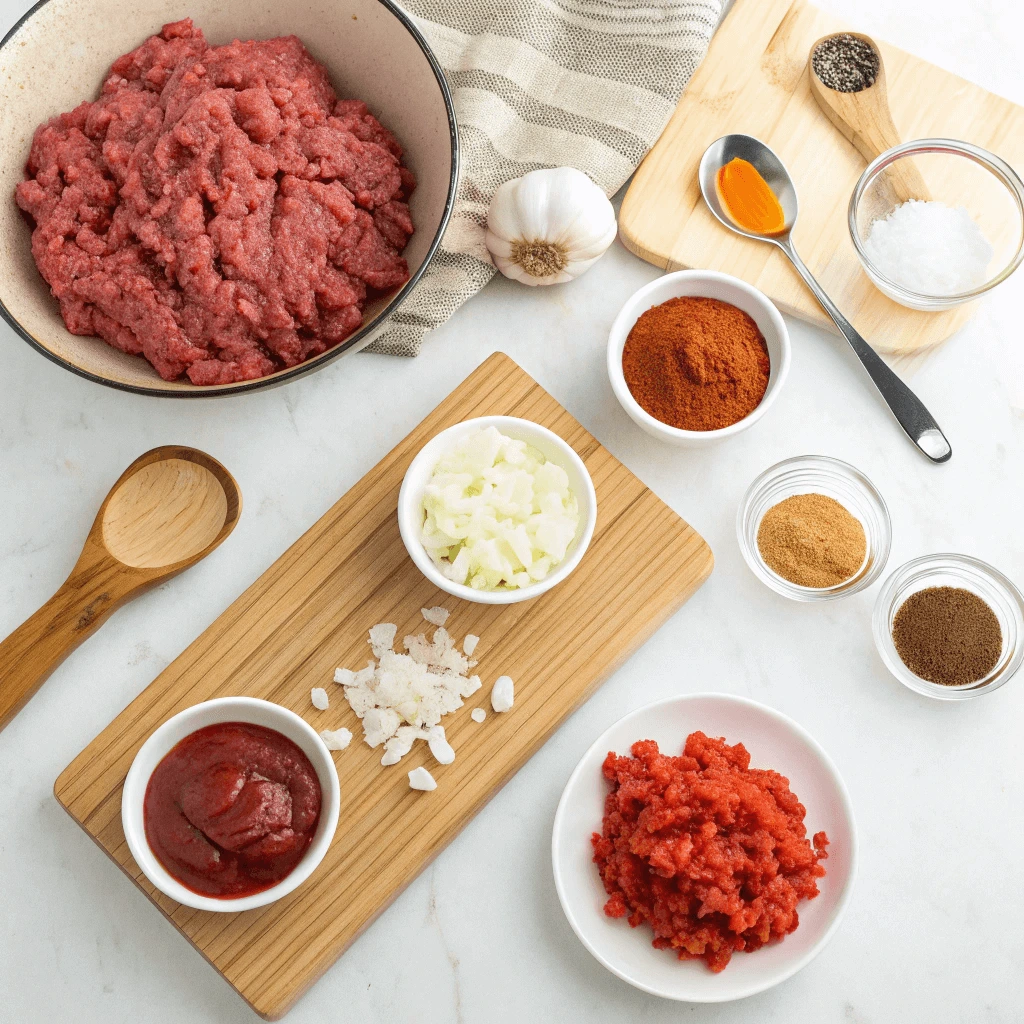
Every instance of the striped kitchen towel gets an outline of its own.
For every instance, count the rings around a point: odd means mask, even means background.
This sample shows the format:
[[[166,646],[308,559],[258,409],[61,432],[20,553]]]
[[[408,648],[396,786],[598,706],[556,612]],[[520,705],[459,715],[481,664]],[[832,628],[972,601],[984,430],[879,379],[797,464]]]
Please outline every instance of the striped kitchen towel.
[[[402,0],[402,5],[416,18],[445,72],[453,94],[461,141],[461,175],[453,217],[427,272],[367,351],[416,356],[426,333],[446,320],[496,273],[484,243],[486,215],[491,197],[501,183],[541,167],[573,166],[587,173],[610,197],[622,186],[663,130],[682,91],[705,54],[721,13],[720,0],[439,0]]]

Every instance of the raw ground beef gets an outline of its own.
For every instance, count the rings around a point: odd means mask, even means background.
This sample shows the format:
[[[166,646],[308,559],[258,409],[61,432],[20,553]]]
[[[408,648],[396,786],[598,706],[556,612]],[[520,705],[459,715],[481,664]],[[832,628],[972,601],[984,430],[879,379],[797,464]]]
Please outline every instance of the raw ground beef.
[[[407,200],[416,182],[401,162],[402,148],[360,100],[338,100],[325,71],[294,36],[209,47],[201,31],[187,19],[171,24],[114,63],[99,96],[37,129],[16,202],[33,219],[32,252],[72,334],[99,336],[116,348],[144,355],[165,380],[187,376],[194,384],[219,384],[257,378],[294,365],[344,340],[360,323],[367,298],[405,283],[410,275],[401,254],[413,230]]]
[[[646,921],[653,928],[655,948],[673,949],[681,960],[703,959],[713,972],[724,970],[734,951],[751,951],[793,932],[798,925],[797,903],[818,895],[816,879],[825,875],[827,835],[819,831],[809,843],[803,822],[806,810],[790,790],[788,780],[773,770],[750,769],[750,756],[742,744],[731,745],[697,731],[688,736],[682,757],[662,755],[655,741],[639,741],[631,747],[632,756],[606,755],[602,774],[614,784],[606,800],[603,831],[592,835],[594,858],[609,896],[604,913],[616,918],[627,916],[633,928]]]

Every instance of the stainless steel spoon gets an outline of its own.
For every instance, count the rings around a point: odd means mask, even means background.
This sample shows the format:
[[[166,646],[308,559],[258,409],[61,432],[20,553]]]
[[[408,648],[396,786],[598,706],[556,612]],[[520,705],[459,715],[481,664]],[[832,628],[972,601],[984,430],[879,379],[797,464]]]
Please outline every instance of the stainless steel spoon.
[[[951,447],[937,423],[920,400],[883,361],[843,315],[825,292],[798,255],[791,238],[798,211],[797,195],[793,182],[778,156],[766,145],[757,139],[746,135],[734,134],[718,139],[704,152],[699,169],[699,183],[705,201],[716,218],[725,226],[743,236],[772,243],[785,253],[812,292],[854,350],[898,422],[910,438],[928,458],[937,463],[947,462],[951,457]],[[744,230],[732,220],[720,201],[717,189],[717,175],[720,168],[736,157],[749,161],[761,175],[777,196],[785,215],[785,229],[777,235],[757,234]]]

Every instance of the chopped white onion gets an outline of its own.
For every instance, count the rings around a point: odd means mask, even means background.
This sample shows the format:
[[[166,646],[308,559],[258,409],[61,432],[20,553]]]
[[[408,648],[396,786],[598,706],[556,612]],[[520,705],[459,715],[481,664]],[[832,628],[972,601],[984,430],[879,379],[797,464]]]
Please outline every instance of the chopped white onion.
[[[437,787],[437,783],[427,769],[423,767],[418,767],[408,772],[409,784],[411,789],[423,791],[434,791]]]
[[[480,590],[513,589],[527,586],[546,577],[564,558],[575,537],[579,521],[578,502],[569,487],[566,471],[523,441],[507,437],[491,426],[472,433],[437,463],[423,496],[425,519],[421,538],[428,555],[450,580]]]
[[[504,713],[511,709],[514,703],[514,684],[512,678],[506,675],[501,675],[492,686],[491,699],[492,708],[497,713]]]
[[[336,730],[330,730],[324,729],[319,734],[328,750],[335,751],[345,750],[349,745],[352,739],[352,732],[346,728],[340,728]]]
[[[443,627],[449,616],[449,611],[443,607],[439,606],[435,606],[431,608],[422,608],[421,613],[424,619],[431,624],[439,627]]]

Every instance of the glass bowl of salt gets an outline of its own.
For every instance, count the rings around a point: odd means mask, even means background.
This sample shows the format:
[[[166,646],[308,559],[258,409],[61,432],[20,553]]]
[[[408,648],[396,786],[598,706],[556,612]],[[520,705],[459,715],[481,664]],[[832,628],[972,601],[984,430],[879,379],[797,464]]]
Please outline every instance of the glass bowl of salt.
[[[904,143],[883,153],[867,167],[854,189],[847,216],[853,244],[869,278],[884,294],[903,306],[926,311],[946,310],[979,297],[1009,277],[1024,260],[1024,184],[1014,170],[998,156],[968,142],[933,138]]]

